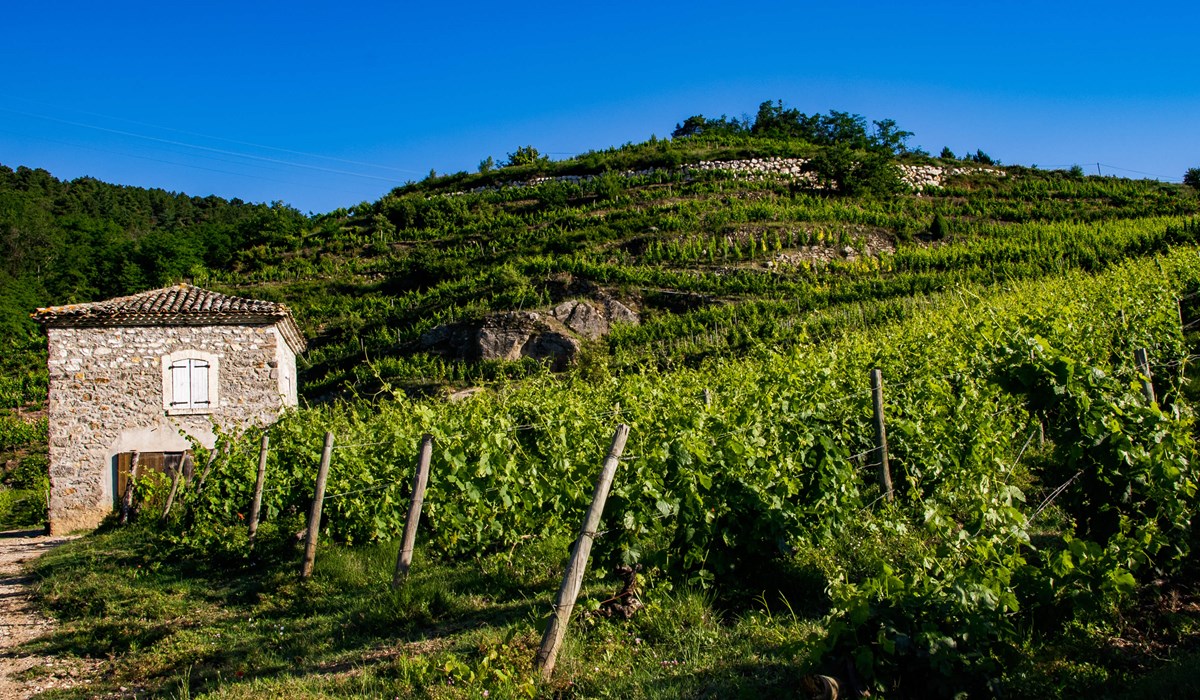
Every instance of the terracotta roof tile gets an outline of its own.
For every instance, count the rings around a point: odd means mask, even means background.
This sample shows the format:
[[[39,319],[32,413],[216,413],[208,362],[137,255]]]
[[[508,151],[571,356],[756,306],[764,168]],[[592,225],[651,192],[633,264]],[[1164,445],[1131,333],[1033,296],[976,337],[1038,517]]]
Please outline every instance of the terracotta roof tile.
[[[285,336],[295,352],[304,350],[304,340],[287,307],[279,303],[224,295],[187,284],[179,285],[97,302],[40,308],[33,315],[34,320],[47,326],[62,327],[172,325],[221,325],[245,323],[269,323],[280,322]]]

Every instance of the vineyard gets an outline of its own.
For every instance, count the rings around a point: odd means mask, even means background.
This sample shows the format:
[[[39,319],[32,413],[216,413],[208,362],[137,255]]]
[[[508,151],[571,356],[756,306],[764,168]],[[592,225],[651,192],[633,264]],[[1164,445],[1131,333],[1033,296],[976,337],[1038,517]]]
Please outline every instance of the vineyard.
[[[290,415],[271,428],[261,537],[270,543],[303,526],[325,430],[336,434],[324,511],[324,536],[350,545],[397,538],[403,526],[417,445],[427,432],[435,443],[418,562],[511,560],[543,542],[568,542],[582,518],[612,427],[622,421],[632,428],[596,543],[591,578],[599,586],[615,564],[639,564],[649,579],[706,591],[718,605],[741,609],[747,600],[824,610],[816,640],[794,639],[793,664],[812,672],[833,661],[853,666],[862,685],[886,693],[972,691],[1019,685],[1010,674],[1027,640],[1121,609],[1144,582],[1179,570],[1189,562],[1197,480],[1191,415],[1182,393],[1188,360],[1180,312],[1200,289],[1200,256],[1186,249],[1091,276],[1076,272],[1044,281],[1016,282],[982,295],[967,287],[934,298],[908,318],[741,359],[708,361],[695,368],[653,369],[600,381],[539,376],[454,404],[396,399],[373,406],[339,403]],[[182,550],[238,560],[250,551],[245,524],[259,453],[258,436],[250,433],[218,446],[204,490],[184,492],[163,537]],[[883,371],[895,502],[887,503],[878,485],[868,373],[873,367]],[[1133,351],[1148,349],[1157,403],[1144,398]],[[477,667],[475,691],[525,692]],[[367,578],[385,589],[391,566],[379,562]],[[160,503],[165,482],[142,493],[145,503]]]
[[[722,134],[630,145],[556,163],[544,160],[414,182],[373,203],[305,219],[274,208],[221,214],[255,234],[189,270],[196,285],[289,303],[312,340],[300,372],[305,404],[269,428],[259,530],[248,531],[264,432],[221,435],[213,450],[195,447],[196,480],[139,479],[131,526],[113,526],[40,560],[38,593],[65,624],[43,650],[108,659],[102,687],[154,697],[767,697],[821,690],[820,677],[877,697],[1191,697],[1159,693],[1195,670],[1196,460],[1193,377],[1200,307],[1200,204],[1189,187],[1016,168],[962,173],[919,193],[867,182],[853,193],[808,190],[787,179],[685,169],[686,163],[752,156],[822,157],[813,143]],[[433,352],[420,341],[436,328],[514,310],[543,310],[573,298],[623,300],[640,318],[584,343],[568,372],[555,372],[533,360],[474,362]],[[21,463],[6,493],[36,504],[46,427],[36,414],[46,390],[35,335],[15,335],[1,386],[0,453]],[[557,671],[545,680],[533,670],[535,651],[616,426],[630,430],[594,540],[584,585]],[[411,573],[391,586],[421,444],[427,434],[434,445]],[[326,434],[332,436],[313,575],[298,581],[301,548]],[[633,572],[641,607],[624,620],[610,604],[629,599],[615,571]],[[221,230],[214,219],[179,236],[209,251]],[[951,165],[919,154],[894,153],[898,161]],[[504,185],[579,173],[591,179]],[[885,456],[893,491],[880,486]],[[45,697],[87,697],[61,689]]]

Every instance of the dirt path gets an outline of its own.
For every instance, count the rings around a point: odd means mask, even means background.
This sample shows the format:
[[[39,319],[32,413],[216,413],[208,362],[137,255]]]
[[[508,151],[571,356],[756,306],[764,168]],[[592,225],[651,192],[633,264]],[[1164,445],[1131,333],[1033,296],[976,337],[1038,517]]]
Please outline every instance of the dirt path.
[[[49,657],[22,655],[17,649],[21,644],[47,633],[53,628],[53,621],[38,612],[26,587],[30,579],[24,572],[24,564],[73,538],[45,536],[41,530],[4,532],[0,534],[0,698],[7,700],[25,699],[51,687],[70,687],[79,683],[77,676],[83,671],[81,662],[61,662]],[[19,676],[34,667],[43,667],[26,679]]]

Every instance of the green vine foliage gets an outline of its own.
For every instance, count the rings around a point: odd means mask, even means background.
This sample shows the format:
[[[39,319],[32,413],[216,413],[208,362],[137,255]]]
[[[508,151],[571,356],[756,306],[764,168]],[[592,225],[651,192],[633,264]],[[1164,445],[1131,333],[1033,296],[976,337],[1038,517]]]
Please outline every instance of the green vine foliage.
[[[1174,569],[1188,555],[1197,478],[1190,412],[1178,400],[1176,367],[1186,358],[1175,300],[1200,285],[1200,255],[1189,248],[1092,276],[1075,272],[1043,281],[1013,283],[989,297],[950,292],[902,322],[736,360],[712,359],[698,367],[563,379],[541,374],[452,404],[400,398],[378,404],[342,403],[290,413],[272,428],[264,527],[298,527],[307,509],[325,430],[336,436],[325,506],[324,536],[351,543],[396,538],[401,532],[420,435],[433,434],[436,446],[420,535],[426,555],[459,558],[513,550],[534,540],[569,537],[579,526],[615,424],[630,423],[633,432],[605,512],[592,570],[634,559],[664,577],[703,586],[726,598],[802,585],[827,605],[826,631],[812,664],[848,662],[875,688],[985,689],[995,685],[1024,639],[1085,613],[1099,616],[1119,606],[1138,581]],[[245,552],[245,522],[257,461],[258,435],[223,437],[204,489],[189,487],[171,531],[181,545]],[[882,368],[896,500],[888,504],[877,485],[868,372]],[[1151,348],[1162,403],[1146,403],[1131,354],[1134,347]],[[1033,436],[1043,420],[1048,444],[1039,449]]]

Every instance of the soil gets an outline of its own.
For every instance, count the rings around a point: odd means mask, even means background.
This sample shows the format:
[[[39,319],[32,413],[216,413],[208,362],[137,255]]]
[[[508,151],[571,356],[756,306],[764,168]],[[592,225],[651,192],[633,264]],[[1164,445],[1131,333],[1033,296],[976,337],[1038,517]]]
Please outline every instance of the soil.
[[[28,587],[30,578],[25,571],[26,565],[42,554],[72,539],[68,536],[47,536],[41,530],[0,532],[0,698],[11,700],[30,698],[50,688],[69,688],[80,684],[89,671],[85,660],[62,660],[26,653],[21,648],[24,644],[53,630],[55,622],[38,612]]]

